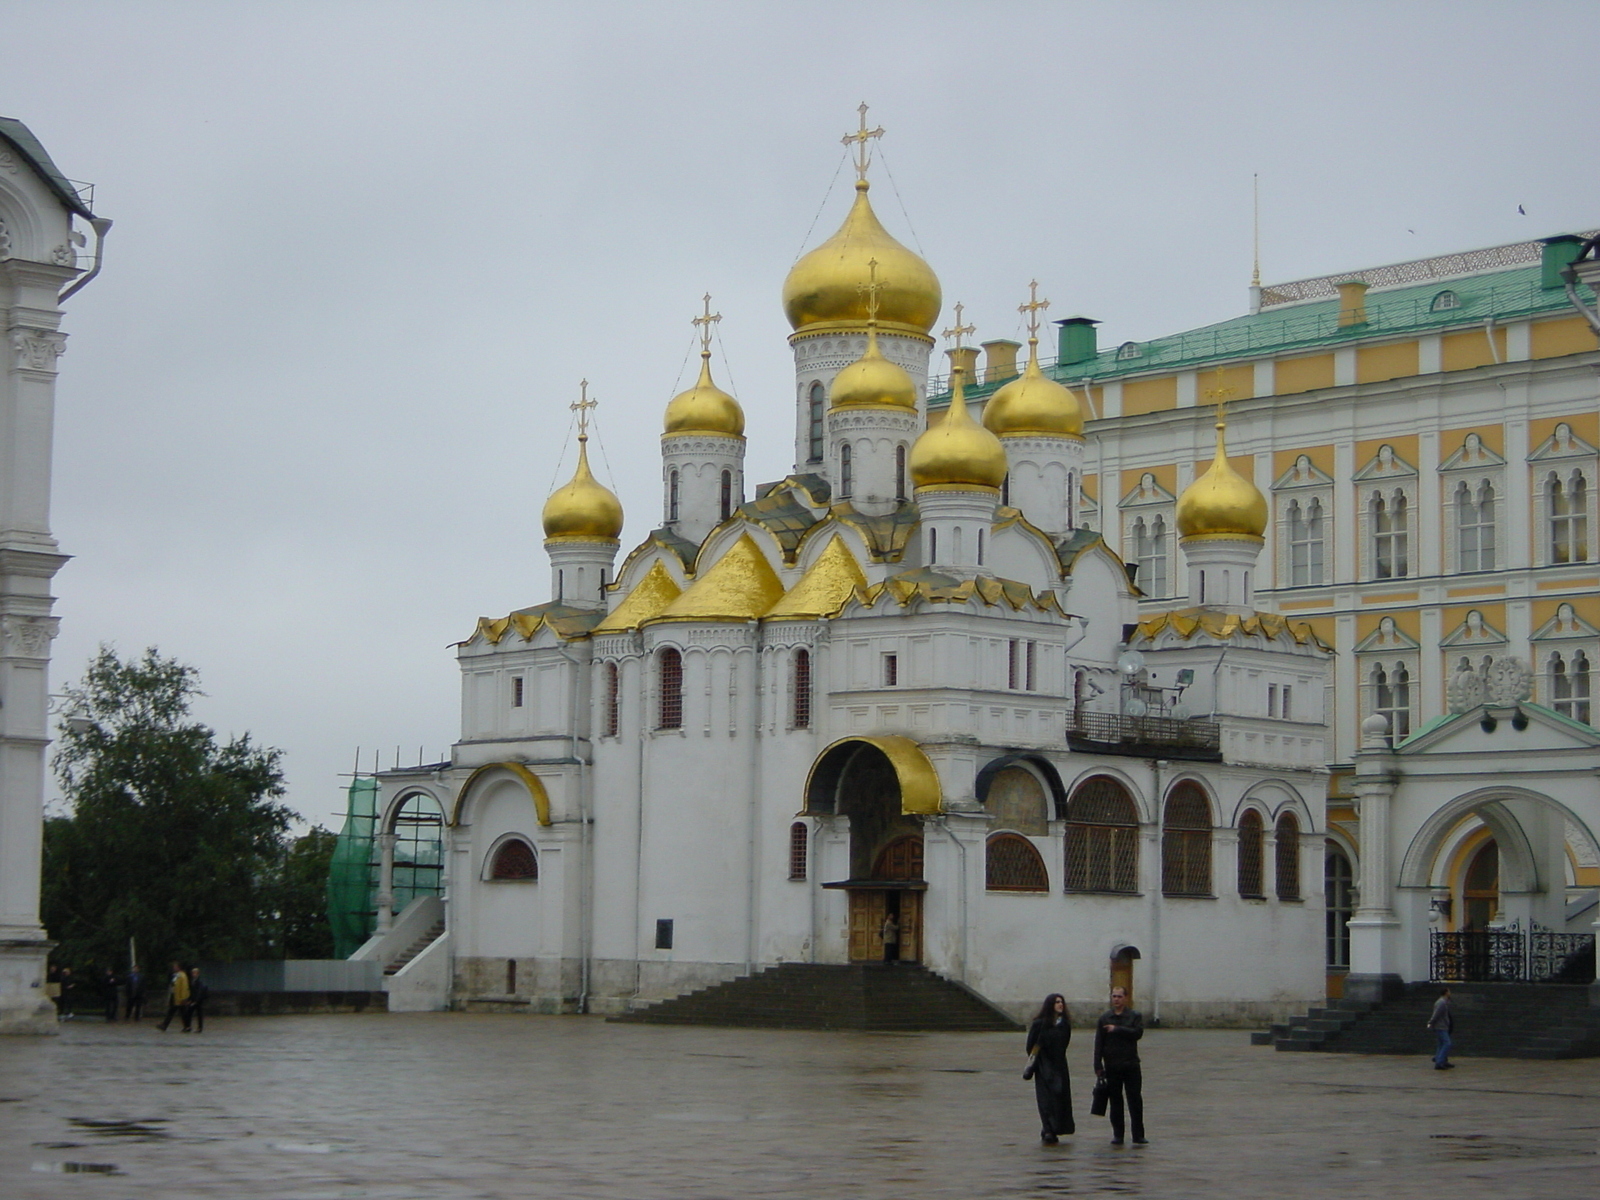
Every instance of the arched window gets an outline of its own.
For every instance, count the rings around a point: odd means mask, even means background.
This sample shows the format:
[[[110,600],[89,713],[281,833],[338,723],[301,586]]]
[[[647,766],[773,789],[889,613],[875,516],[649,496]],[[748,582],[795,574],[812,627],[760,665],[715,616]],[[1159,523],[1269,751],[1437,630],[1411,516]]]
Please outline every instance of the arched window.
[[[1461,572],[1495,570],[1496,560],[1495,499],[1493,484],[1485,479],[1475,491],[1467,481],[1457,483],[1454,499],[1457,521],[1458,565]]]
[[[1290,586],[1320,586],[1324,581],[1324,550],[1323,513],[1319,498],[1312,498],[1303,508],[1298,500],[1291,500],[1288,509],[1288,525],[1290,556]]]
[[[444,863],[443,832],[444,814],[434,798],[422,793],[414,793],[403,800],[393,819],[390,830],[396,837],[393,855],[392,881],[393,911],[398,913],[417,896],[442,895],[442,875]]]
[[[720,515],[722,520],[726,520],[731,516],[733,509],[732,482],[732,471],[724,469],[721,474],[720,485]]]
[[[662,650],[658,656],[659,672],[659,703],[657,728],[664,730],[683,728],[683,667],[680,651],[670,647]]]
[[[674,469],[669,471],[668,482],[668,510],[667,521],[672,522],[679,520],[680,504],[680,493],[679,472]]]
[[[1396,663],[1391,670],[1386,670],[1383,664],[1374,664],[1371,674],[1371,683],[1373,690],[1373,711],[1384,716],[1388,721],[1391,743],[1397,744],[1409,735],[1411,730],[1411,700],[1409,671],[1404,663]]]
[[[1376,491],[1369,500],[1369,513],[1371,528],[1374,577],[1380,579],[1406,577],[1409,571],[1408,500],[1403,491],[1397,490],[1388,498]]]
[[[822,460],[824,448],[824,429],[825,389],[819,381],[810,386],[808,401],[808,462],[818,463]]]
[[[906,449],[904,445],[896,446],[895,459],[895,494],[897,501],[904,501],[906,497]]]
[[[1069,890],[1136,893],[1138,889],[1138,817],[1136,805],[1124,785],[1111,777],[1097,776],[1085,781],[1075,792],[1067,807],[1066,850],[1066,883]]]
[[[1137,585],[1148,597],[1157,598],[1166,596],[1168,589],[1166,530],[1164,518],[1158,514],[1147,524],[1143,517],[1137,518],[1133,526]]]
[[[845,443],[840,446],[840,498],[848,498],[852,495],[853,483],[852,447],[849,443]]]
[[[1264,898],[1263,873],[1264,841],[1264,828],[1261,815],[1254,808],[1245,812],[1240,819],[1238,829],[1238,891],[1240,896],[1250,898]]]
[[[986,851],[986,889],[992,891],[1031,892],[1048,892],[1049,887],[1047,868],[1041,855],[1029,839],[1014,833],[998,833],[988,839]]]
[[[928,531],[928,544],[929,548],[928,557],[928,565],[932,565],[938,562],[938,532],[937,528],[930,528]]]
[[[1196,783],[1185,781],[1177,785],[1169,795],[1165,808],[1162,843],[1164,893],[1175,895],[1211,895],[1211,858],[1212,826],[1209,802],[1203,790]]]
[[[1276,894],[1280,900],[1300,900],[1300,825],[1293,812],[1283,812],[1276,825],[1275,865]]]
[[[980,528],[976,532],[977,542],[977,566],[983,566],[985,562],[985,531]]]
[[[519,838],[511,838],[502,843],[494,854],[489,874],[492,880],[538,881],[538,865],[535,851],[529,843]]]
[[[615,737],[619,735],[620,727],[620,675],[618,663],[608,662],[605,671],[605,716],[604,720],[606,736]]]
[[[1438,293],[1433,299],[1430,306],[1430,310],[1435,312],[1451,310],[1460,307],[1460,302],[1458,294],[1451,290],[1445,290]]]
[[[1550,531],[1550,561],[1555,564],[1588,561],[1587,528],[1587,482],[1581,470],[1574,470],[1565,482],[1554,471],[1547,476],[1545,487]]]
[[[1590,663],[1584,650],[1572,651],[1570,663],[1558,652],[1552,652],[1548,661],[1551,707],[1558,713],[1585,724],[1591,723],[1591,682]]]
[[[789,829],[789,880],[805,880],[808,874],[808,853],[809,831],[805,822],[794,822]]]
[[[793,690],[792,727],[796,729],[807,729],[811,727],[812,707],[812,684],[811,657],[808,649],[800,648],[795,651],[793,662]]]
[[[1326,965],[1333,969],[1348,969],[1350,962],[1350,940],[1348,922],[1353,914],[1352,892],[1354,882],[1351,861],[1338,846],[1329,841],[1325,858],[1325,887]]]

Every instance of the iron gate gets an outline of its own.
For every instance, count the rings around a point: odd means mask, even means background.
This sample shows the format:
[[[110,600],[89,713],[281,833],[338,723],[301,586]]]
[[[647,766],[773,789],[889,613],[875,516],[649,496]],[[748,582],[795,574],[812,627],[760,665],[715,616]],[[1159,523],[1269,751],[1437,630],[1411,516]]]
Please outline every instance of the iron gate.
[[[1430,933],[1430,980],[1436,982],[1513,982],[1587,984],[1595,980],[1595,934],[1553,931],[1534,922],[1530,931],[1524,932],[1518,922],[1505,929]]]

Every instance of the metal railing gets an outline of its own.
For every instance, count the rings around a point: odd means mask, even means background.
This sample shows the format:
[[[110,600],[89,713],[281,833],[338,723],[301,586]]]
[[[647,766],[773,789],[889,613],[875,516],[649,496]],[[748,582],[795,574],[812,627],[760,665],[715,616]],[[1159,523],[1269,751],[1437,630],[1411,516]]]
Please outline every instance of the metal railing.
[[[1595,979],[1595,934],[1557,932],[1535,923],[1529,933],[1515,927],[1503,930],[1474,930],[1430,933],[1430,980],[1436,982],[1512,982],[1586,984]]]
[[[1070,714],[1067,725],[1067,741],[1072,748],[1146,757],[1152,755],[1220,760],[1220,727],[1217,722],[1203,719],[1179,719],[1151,716],[1136,716],[1090,711],[1080,711]]]

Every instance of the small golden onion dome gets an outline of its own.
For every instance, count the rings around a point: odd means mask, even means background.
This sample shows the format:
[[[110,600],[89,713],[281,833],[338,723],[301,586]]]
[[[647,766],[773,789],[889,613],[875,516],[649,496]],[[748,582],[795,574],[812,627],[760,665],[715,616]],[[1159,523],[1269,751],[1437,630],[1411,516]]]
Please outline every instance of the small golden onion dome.
[[[913,445],[909,460],[910,473],[916,488],[945,488],[978,487],[998,490],[1008,471],[1007,457],[999,439],[972,418],[966,406],[960,368],[952,374],[952,397],[944,421],[924,431]]]
[[[894,408],[915,411],[917,396],[916,385],[905,370],[882,355],[877,338],[876,323],[869,322],[867,347],[863,357],[843,368],[835,377],[830,390],[830,408]]]
[[[668,435],[693,434],[709,434],[742,438],[744,433],[744,415],[741,407],[735,398],[715,385],[710,374],[710,351],[703,351],[699,379],[693,387],[680,393],[670,401],[666,409],[664,433]]]
[[[590,471],[586,449],[587,436],[580,436],[578,463],[572,479],[549,497],[543,509],[542,520],[546,540],[595,541],[617,541],[623,525],[623,510],[616,495],[597,481]]]
[[[862,323],[868,319],[868,300],[861,287],[871,280],[870,262],[876,261],[883,286],[879,294],[877,318],[882,326],[926,334],[938,319],[943,297],[937,277],[925,261],[892,237],[879,222],[867,198],[869,183],[858,179],[856,198],[843,225],[832,237],[802,257],[790,271],[783,286],[783,303],[787,319],[795,331],[827,323]]]
[[[1176,520],[1180,538],[1243,537],[1262,541],[1268,520],[1268,505],[1261,491],[1232,467],[1227,458],[1224,439],[1224,422],[1217,422],[1217,441],[1214,459],[1207,471],[1184,490],[1177,503]]]
[[[998,389],[987,402],[983,415],[983,425],[998,436],[1043,435],[1083,438],[1083,417],[1080,402],[1071,390],[1043,374],[1037,358],[1038,339],[1032,336],[1029,340],[1029,358],[1024,372]]]

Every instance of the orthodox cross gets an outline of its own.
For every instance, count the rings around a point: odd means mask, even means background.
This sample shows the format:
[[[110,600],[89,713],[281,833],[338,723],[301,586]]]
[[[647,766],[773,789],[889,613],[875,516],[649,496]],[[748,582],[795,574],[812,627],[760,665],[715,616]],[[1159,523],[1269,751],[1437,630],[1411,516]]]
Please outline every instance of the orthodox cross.
[[[856,284],[859,293],[867,297],[867,314],[869,323],[875,323],[879,305],[879,297],[881,292],[886,285],[886,281],[878,280],[877,275],[878,261],[874,258],[868,262],[869,272],[869,282]]]
[[[1225,406],[1228,400],[1237,395],[1237,389],[1223,384],[1224,377],[1223,370],[1219,365],[1217,369],[1217,386],[1204,392],[1206,398],[1214,402],[1217,410],[1216,415],[1218,427],[1221,428],[1225,422]]]
[[[699,331],[703,355],[709,355],[712,336],[712,327],[722,319],[720,313],[712,314],[710,308],[710,296],[708,292],[703,298],[704,308],[703,315],[693,318],[691,322]]]
[[[954,339],[954,349],[958,350],[962,349],[962,337],[976,331],[975,325],[961,323],[965,306],[959,302],[954,306],[956,325],[943,331],[941,336],[948,339]]]
[[[869,130],[866,123],[867,105],[863,100],[858,109],[860,120],[858,131],[844,136],[841,143],[848,147],[855,143],[855,166],[858,176],[858,181],[865,181],[870,161],[868,142],[881,137],[885,131],[881,124],[877,129]]]
[[[1030,302],[1018,306],[1018,312],[1027,314],[1028,327],[1031,339],[1036,340],[1039,326],[1039,313],[1048,308],[1051,303],[1047,300],[1040,301],[1037,296],[1038,281],[1033,279],[1030,283]]]
[[[587,397],[587,379],[580,382],[581,396],[580,401],[570,404],[569,408],[578,414],[579,438],[580,442],[587,440],[587,431],[589,420],[589,411],[596,407],[598,402]]]

